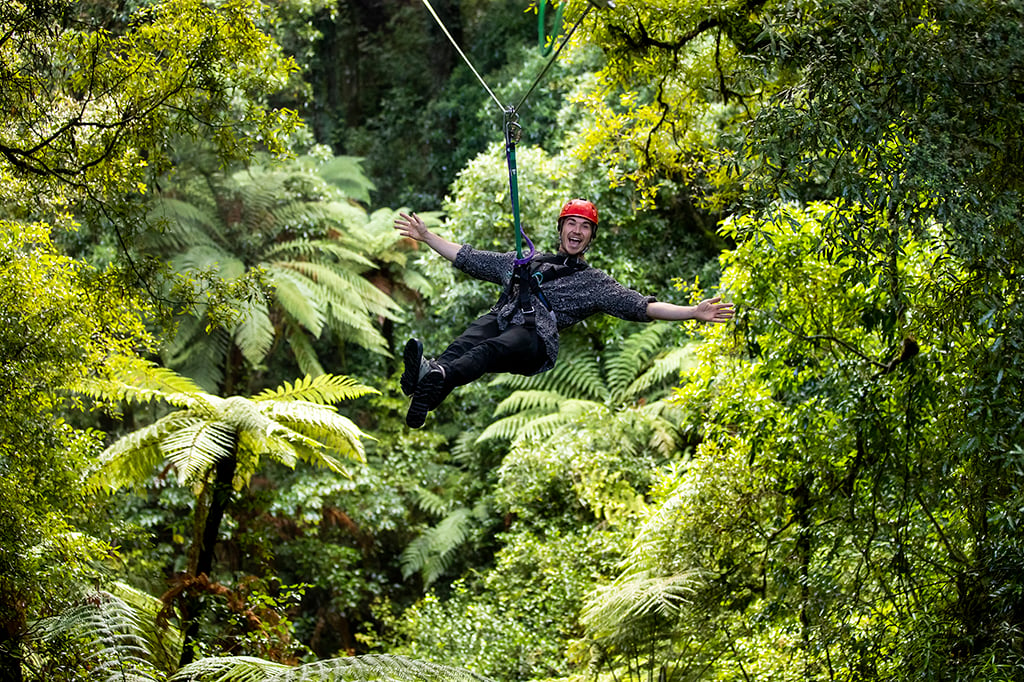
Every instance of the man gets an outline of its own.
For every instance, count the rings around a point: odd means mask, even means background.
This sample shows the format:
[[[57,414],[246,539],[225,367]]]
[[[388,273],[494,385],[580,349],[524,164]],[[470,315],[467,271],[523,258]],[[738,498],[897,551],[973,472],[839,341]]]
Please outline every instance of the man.
[[[504,291],[492,310],[477,320],[435,360],[424,361],[422,344],[414,338],[408,342],[404,352],[405,370],[401,379],[402,390],[413,397],[405,420],[412,429],[422,427],[427,413],[437,407],[454,388],[471,382],[488,373],[536,374],[552,368],[557,357],[560,331],[598,312],[637,322],[697,320],[721,323],[733,318],[733,305],[720,302],[720,297],[705,299],[693,307],[660,302],[624,287],[602,271],[590,267],[582,258],[596,235],[599,221],[596,207],[588,201],[573,199],[564,205],[557,219],[559,245],[557,254],[536,255],[528,265],[516,266],[516,254],[482,251],[447,240],[430,231],[416,214],[401,213],[393,226],[404,236],[424,243],[471,277],[504,285]]]

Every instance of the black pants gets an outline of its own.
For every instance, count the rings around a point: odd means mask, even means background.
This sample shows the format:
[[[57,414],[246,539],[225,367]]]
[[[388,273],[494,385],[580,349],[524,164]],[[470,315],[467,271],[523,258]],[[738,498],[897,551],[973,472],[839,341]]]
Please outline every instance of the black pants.
[[[534,329],[518,325],[510,325],[503,331],[499,329],[496,313],[488,313],[471,324],[464,333],[454,340],[437,360],[444,367],[446,376],[444,396],[448,395],[455,387],[467,384],[488,373],[508,373],[528,375],[534,373],[541,368],[547,359],[545,346]]]

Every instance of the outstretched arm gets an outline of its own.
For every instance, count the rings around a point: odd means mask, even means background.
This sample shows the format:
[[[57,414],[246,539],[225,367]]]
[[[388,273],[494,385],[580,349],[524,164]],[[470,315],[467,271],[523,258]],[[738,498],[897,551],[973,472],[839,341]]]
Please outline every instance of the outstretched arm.
[[[394,228],[400,231],[402,236],[423,242],[433,250],[448,260],[454,262],[462,246],[445,239],[430,231],[420,217],[415,213],[408,214],[401,212],[394,223]]]
[[[721,303],[721,296],[709,299],[705,299],[693,306],[681,306],[669,303],[657,301],[649,303],[646,310],[647,314],[651,319],[671,321],[696,320],[707,322],[722,323],[727,321],[733,317],[733,305],[729,303]]]

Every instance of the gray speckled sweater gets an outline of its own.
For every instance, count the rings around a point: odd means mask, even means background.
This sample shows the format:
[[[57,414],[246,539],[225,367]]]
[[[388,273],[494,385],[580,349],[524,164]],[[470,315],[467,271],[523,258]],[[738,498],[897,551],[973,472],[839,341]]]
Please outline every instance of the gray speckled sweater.
[[[536,328],[546,348],[547,361],[538,372],[545,371],[553,367],[559,351],[559,331],[600,312],[631,321],[644,322],[652,321],[646,312],[647,305],[656,300],[654,296],[645,296],[620,284],[604,272],[587,266],[570,274],[541,284],[542,292],[551,309],[550,316],[543,313],[548,309],[531,294],[531,299],[536,311]],[[456,268],[475,278],[507,287],[512,275],[515,253],[502,253],[477,250],[465,243],[459,251],[454,262]],[[517,297],[513,296],[503,305],[496,305],[492,310],[498,314],[499,329],[504,329],[510,324],[523,324],[523,314],[518,310]],[[541,273],[559,266],[551,263],[541,263],[537,266]]]

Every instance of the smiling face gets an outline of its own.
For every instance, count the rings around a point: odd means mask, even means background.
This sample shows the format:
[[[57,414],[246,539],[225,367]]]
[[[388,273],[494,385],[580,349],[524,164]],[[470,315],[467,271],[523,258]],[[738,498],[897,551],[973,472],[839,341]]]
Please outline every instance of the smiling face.
[[[578,256],[585,252],[589,246],[593,237],[594,225],[590,220],[577,216],[567,216],[562,221],[559,228],[559,252],[571,256]]]

